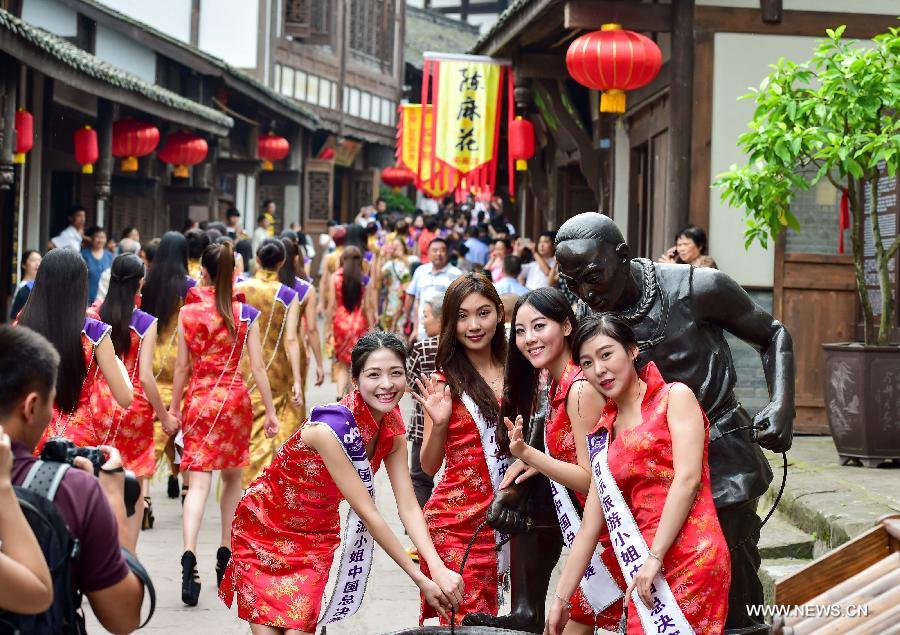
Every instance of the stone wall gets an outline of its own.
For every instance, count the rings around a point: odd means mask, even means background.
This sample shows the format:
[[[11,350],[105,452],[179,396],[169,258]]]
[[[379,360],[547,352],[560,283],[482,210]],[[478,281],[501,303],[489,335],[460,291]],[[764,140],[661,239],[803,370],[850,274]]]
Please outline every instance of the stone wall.
[[[737,398],[751,415],[755,415],[769,400],[768,391],[759,353],[752,347],[726,332],[726,338],[731,348],[738,379],[735,393]],[[771,291],[748,291],[753,300],[771,314],[773,306],[773,295]]]

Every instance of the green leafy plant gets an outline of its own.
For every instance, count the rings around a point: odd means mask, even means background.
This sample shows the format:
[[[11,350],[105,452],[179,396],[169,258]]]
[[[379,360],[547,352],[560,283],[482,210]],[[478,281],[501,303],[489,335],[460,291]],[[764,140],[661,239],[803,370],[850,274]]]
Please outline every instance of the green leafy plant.
[[[403,213],[411,216],[415,211],[415,203],[411,200],[401,191],[397,191],[382,185],[379,194],[387,203],[388,210]]]
[[[900,164],[900,118],[897,111],[900,100],[900,29],[893,28],[865,43],[843,39],[844,25],[828,32],[808,62],[797,63],[781,58],[760,85],[742,98],[754,99],[757,105],[749,130],[738,138],[738,146],[749,156],[749,163],[717,176],[714,186],[722,188],[722,201],[744,210],[746,247],[756,241],[764,247],[787,227],[797,230],[801,227],[789,208],[795,192],[808,189],[824,178],[839,190],[847,191],[856,282],[864,318],[865,343],[884,345],[889,339],[894,302],[889,274],[889,262],[900,246],[900,235],[891,243],[883,240],[877,214],[869,213],[882,308],[876,333],[873,308],[866,287],[863,254],[865,219],[863,188],[868,186],[871,198],[870,213],[877,209],[879,170],[894,177]]]

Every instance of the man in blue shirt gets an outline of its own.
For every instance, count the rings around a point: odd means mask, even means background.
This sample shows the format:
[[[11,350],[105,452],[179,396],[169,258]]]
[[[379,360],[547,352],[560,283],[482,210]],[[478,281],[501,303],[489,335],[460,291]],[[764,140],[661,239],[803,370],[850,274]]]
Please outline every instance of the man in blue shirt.
[[[502,277],[495,285],[496,290],[499,295],[512,294],[519,296],[523,295],[529,291],[527,287],[518,282],[518,277],[521,273],[522,267],[520,257],[513,255],[507,255],[503,261],[503,272]]]
[[[427,249],[430,262],[421,265],[416,269],[411,282],[406,291],[406,296],[404,306],[404,313],[408,319],[414,319],[415,327],[411,335],[410,342],[415,339],[424,340],[427,336],[424,323],[424,303],[423,298],[434,293],[443,293],[452,282],[462,274],[458,268],[449,264],[448,259],[448,247],[445,239],[437,237],[430,241]]]
[[[471,262],[482,266],[486,265],[489,254],[489,247],[478,238],[478,228],[474,225],[470,225],[467,229],[466,234],[467,238],[464,243],[468,250],[466,254],[466,259]]]

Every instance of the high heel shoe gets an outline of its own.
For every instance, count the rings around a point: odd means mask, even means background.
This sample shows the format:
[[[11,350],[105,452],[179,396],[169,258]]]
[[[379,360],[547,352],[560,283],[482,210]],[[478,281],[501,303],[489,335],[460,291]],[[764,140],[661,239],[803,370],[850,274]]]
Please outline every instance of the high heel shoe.
[[[216,557],[217,561],[216,570],[217,588],[221,586],[222,580],[231,557],[231,552],[229,548],[222,546],[217,551]]]
[[[142,530],[153,529],[155,518],[153,513],[151,497],[145,495],[144,500],[144,508],[141,528]]]
[[[190,606],[196,606],[198,602],[201,586],[196,566],[197,561],[193,552],[189,551],[185,551],[181,559],[182,569],[182,600],[185,605]]]
[[[179,494],[179,485],[177,476],[173,474],[168,477],[167,488],[167,497],[171,499],[177,498]]]

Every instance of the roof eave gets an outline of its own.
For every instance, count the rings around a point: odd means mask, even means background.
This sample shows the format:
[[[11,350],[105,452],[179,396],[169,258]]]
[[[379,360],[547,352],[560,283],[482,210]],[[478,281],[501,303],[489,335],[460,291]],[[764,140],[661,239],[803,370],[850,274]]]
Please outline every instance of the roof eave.
[[[536,0],[525,4],[504,19],[502,13],[497,26],[491,30],[473,46],[470,52],[474,54],[496,56],[508,53],[505,49],[512,41],[527,25],[535,20],[557,0]]]
[[[301,112],[290,108],[273,99],[268,95],[243,79],[226,71],[221,75],[226,86],[250,98],[262,103],[273,112],[280,116],[292,121],[309,130],[315,130],[318,126],[318,118],[312,113]]]

